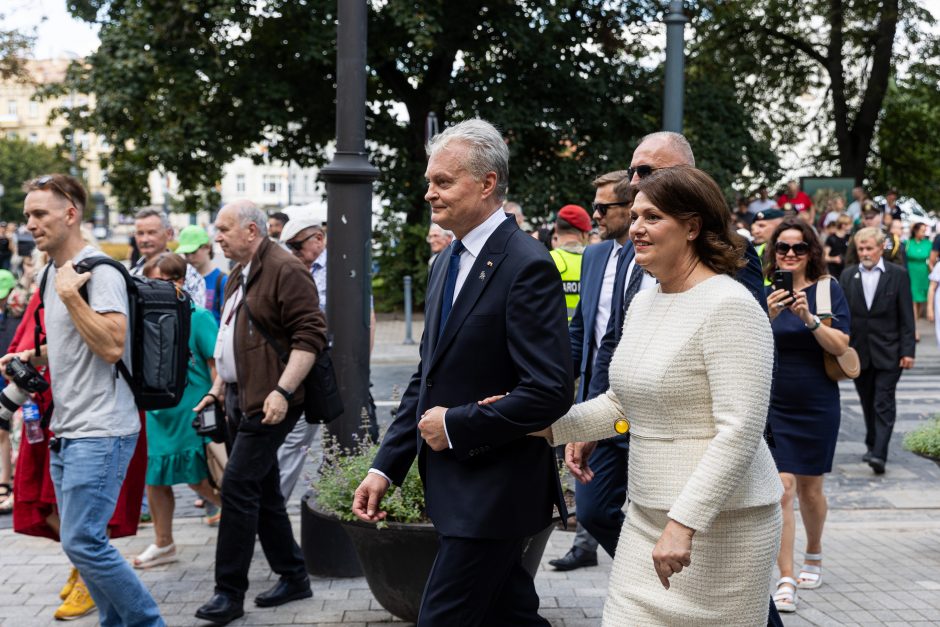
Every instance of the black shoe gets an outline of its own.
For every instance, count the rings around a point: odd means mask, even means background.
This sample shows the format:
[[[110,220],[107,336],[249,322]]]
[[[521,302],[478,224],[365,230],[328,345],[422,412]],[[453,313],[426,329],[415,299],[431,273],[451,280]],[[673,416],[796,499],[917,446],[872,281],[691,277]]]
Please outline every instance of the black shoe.
[[[869,449],[862,457],[862,461],[863,463],[867,463],[871,461],[872,457],[872,453]]]
[[[312,596],[309,579],[305,578],[298,580],[288,580],[282,579],[273,587],[255,597],[255,604],[259,607],[272,607],[281,605],[296,600],[308,598]]]
[[[568,571],[583,567],[594,566],[598,564],[597,557],[597,553],[593,551],[590,552],[573,546],[564,557],[549,561],[549,564],[559,571]]]
[[[211,622],[217,625],[224,625],[244,615],[243,606],[222,593],[215,593],[211,599],[197,610],[195,614],[197,618]]]
[[[868,461],[869,466],[873,469],[874,473],[879,475],[885,473],[885,460],[875,457],[871,457]]]

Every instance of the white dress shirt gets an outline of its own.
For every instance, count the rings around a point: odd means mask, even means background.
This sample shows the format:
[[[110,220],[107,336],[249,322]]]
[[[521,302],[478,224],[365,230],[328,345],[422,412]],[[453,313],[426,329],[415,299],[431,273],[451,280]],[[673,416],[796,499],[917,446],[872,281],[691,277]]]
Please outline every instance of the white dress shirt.
[[[326,313],[327,293],[327,278],[326,274],[327,256],[327,251],[324,247],[324,249],[314,262],[311,265],[311,274],[316,285],[318,293],[319,307],[322,312]]]
[[[611,314],[611,303],[614,285],[616,278],[616,269],[618,258],[618,252],[624,247],[614,239],[614,245],[606,264],[599,298],[597,311],[594,322],[594,349],[599,351]],[[584,321],[585,326],[589,321]]]
[[[862,285],[867,308],[870,310],[871,308],[881,274],[885,271],[884,259],[883,258],[871,269],[866,269],[863,265],[859,265],[859,270],[861,277]]]
[[[213,356],[215,360],[218,375],[227,383],[237,383],[237,377],[234,352],[234,333],[237,309],[243,298],[243,286],[247,279],[250,268],[250,261],[242,271],[243,281],[231,298],[226,299],[220,318],[221,323]]]

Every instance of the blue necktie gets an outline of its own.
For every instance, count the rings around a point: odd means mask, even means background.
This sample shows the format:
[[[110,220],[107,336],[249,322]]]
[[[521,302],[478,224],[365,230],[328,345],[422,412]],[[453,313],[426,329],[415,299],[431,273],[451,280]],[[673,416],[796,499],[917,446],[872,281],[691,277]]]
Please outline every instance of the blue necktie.
[[[624,318],[623,297],[626,280],[626,276],[625,268],[627,255],[625,247],[621,246],[617,252],[618,259],[616,264],[615,279],[610,305],[611,317],[615,331],[615,337],[619,339],[622,329]]]
[[[451,251],[442,301],[439,331],[439,335],[442,333],[452,308],[453,304],[457,278],[459,271],[460,255],[466,248],[460,240],[454,240],[451,246]]]
[[[637,264],[634,267],[628,282],[624,298],[623,310],[625,315],[633,299],[640,290],[644,269]]]

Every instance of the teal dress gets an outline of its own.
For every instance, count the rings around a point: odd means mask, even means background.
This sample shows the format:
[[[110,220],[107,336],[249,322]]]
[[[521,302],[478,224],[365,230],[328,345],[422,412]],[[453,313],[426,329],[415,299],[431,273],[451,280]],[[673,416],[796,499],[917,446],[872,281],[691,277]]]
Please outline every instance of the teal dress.
[[[931,241],[927,238],[918,241],[913,239],[908,240],[906,247],[908,269],[914,303],[926,303],[929,284],[929,270],[928,261],[932,246]]]
[[[212,384],[207,360],[213,357],[218,330],[218,326],[212,313],[206,309],[193,305],[189,343],[190,355],[186,387],[180,404],[173,408],[146,412],[148,460],[145,482],[149,485],[172,485],[184,483],[197,484],[208,476],[204,447],[206,439],[197,435],[192,425],[195,414],[192,409],[210,389]]]

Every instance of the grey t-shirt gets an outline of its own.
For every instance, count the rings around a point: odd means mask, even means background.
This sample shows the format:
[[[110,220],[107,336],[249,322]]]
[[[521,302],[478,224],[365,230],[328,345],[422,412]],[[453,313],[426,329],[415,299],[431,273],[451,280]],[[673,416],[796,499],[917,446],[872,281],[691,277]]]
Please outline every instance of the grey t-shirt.
[[[132,391],[124,378],[116,375],[116,368],[93,353],[77,330],[64,303],[60,299],[55,288],[56,268],[51,263],[43,297],[47,338],[47,351],[52,384],[54,411],[50,427],[57,437],[72,438],[127,436],[140,431],[140,422]],[[117,312],[128,316],[128,300],[125,281],[117,269],[106,266],[99,266],[93,270],[92,278],[86,283],[90,308],[99,313]],[[77,262],[88,257],[103,254],[88,245],[71,260]],[[130,368],[131,337],[128,323],[123,362]]]

